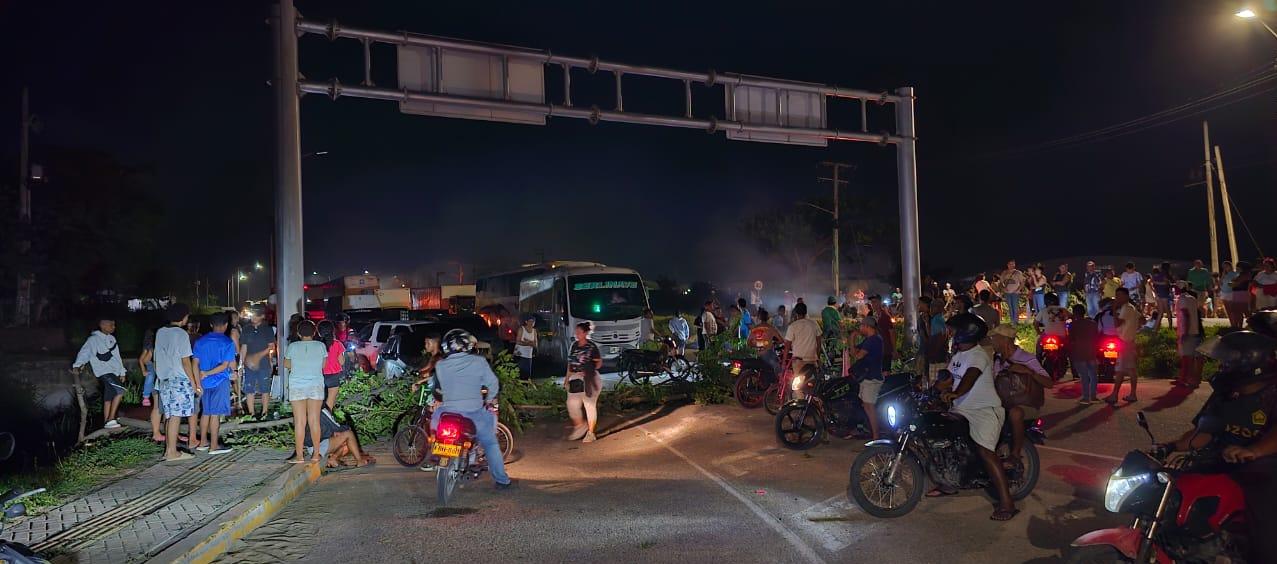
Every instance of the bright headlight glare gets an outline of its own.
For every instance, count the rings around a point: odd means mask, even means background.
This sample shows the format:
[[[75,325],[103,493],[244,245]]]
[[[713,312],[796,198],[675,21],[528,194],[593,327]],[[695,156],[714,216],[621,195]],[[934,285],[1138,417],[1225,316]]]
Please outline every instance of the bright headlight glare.
[[[791,382],[791,390],[797,391],[801,389],[803,385],[803,376],[795,376]]]
[[[897,424],[897,413],[896,409],[894,405],[889,405],[887,408],[887,420],[890,426],[894,428]]]
[[[1146,473],[1134,476],[1122,476],[1115,474],[1111,476],[1106,488],[1104,499],[1104,507],[1111,512],[1118,512],[1122,504],[1131,493],[1140,486],[1153,480],[1151,474]]]

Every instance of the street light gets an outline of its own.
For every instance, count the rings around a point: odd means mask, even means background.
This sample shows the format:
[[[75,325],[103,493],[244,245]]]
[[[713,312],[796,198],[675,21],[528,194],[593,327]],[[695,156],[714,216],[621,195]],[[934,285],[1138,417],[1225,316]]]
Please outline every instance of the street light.
[[[263,266],[260,262],[256,262],[254,265],[254,269],[259,271],[263,270]]]
[[[1272,35],[1277,39],[1277,31],[1274,31],[1263,19],[1258,17],[1257,13],[1248,8],[1247,9],[1243,9],[1236,13],[1235,16],[1244,19],[1253,19],[1257,21]]]

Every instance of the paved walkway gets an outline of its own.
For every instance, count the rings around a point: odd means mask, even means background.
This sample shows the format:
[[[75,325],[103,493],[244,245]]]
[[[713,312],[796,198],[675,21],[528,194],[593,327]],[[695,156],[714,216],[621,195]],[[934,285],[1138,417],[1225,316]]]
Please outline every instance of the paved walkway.
[[[193,460],[179,464],[160,464],[91,492],[56,509],[8,525],[0,536],[23,543],[56,562],[99,563],[143,562],[197,530],[283,472],[289,466],[283,462],[287,452],[261,447],[244,447],[225,455],[211,456],[201,453]]]

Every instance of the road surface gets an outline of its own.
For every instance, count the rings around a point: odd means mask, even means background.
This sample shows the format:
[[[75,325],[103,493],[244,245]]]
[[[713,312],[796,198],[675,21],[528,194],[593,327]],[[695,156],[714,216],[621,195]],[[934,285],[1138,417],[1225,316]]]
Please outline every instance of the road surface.
[[[496,493],[487,475],[457,493],[452,509],[435,508],[434,475],[396,465],[383,446],[376,467],[340,471],[329,475],[224,557],[225,562],[262,562],[316,558],[384,562],[468,561],[581,562],[936,562],[1057,562],[1070,541],[1083,532],[1124,521],[1104,511],[1099,500],[1110,470],[1128,449],[1148,446],[1148,438],[1136,424],[1135,411],[1144,408],[1158,437],[1168,437],[1184,429],[1207,395],[1207,388],[1187,396],[1160,381],[1141,384],[1142,403],[1114,409],[1105,405],[1077,406],[1077,384],[1065,383],[1050,392],[1044,415],[1049,443],[1041,452],[1043,472],[1037,491],[1019,505],[1023,512],[1009,523],[990,522],[991,503],[978,491],[941,499],[924,499],[912,514],[891,521],[872,518],[848,502],[845,491],[849,467],[862,443],[837,439],[802,453],[780,448],[772,435],[773,419],[761,410],[745,410],[734,405],[706,406],[684,405],[608,417],[595,444],[567,442],[559,422],[543,422],[519,435],[515,461],[507,469],[520,483],[517,491]]]

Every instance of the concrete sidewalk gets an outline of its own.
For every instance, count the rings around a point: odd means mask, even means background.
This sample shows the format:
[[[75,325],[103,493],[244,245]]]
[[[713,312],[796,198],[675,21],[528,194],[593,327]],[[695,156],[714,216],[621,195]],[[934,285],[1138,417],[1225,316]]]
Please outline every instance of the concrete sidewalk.
[[[212,456],[200,452],[194,460],[174,464],[158,463],[140,472],[95,490],[54,510],[9,524],[0,535],[7,539],[26,544],[40,554],[57,562],[98,563],[144,562],[166,551],[164,561],[207,559],[170,549],[188,545],[194,550],[204,539],[188,538],[198,531],[202,535],[221,521],[223,530],[238,517],[227,512],[234,507],[237,514],[248,511],[241,507],[246,500],[268,497],[288,482],[286,474],[306,474],[309,469],[317,478],[319,469],[314,465],[290,465],[284,462],[289,452],[263,447],[241,447],[228,454]]]

